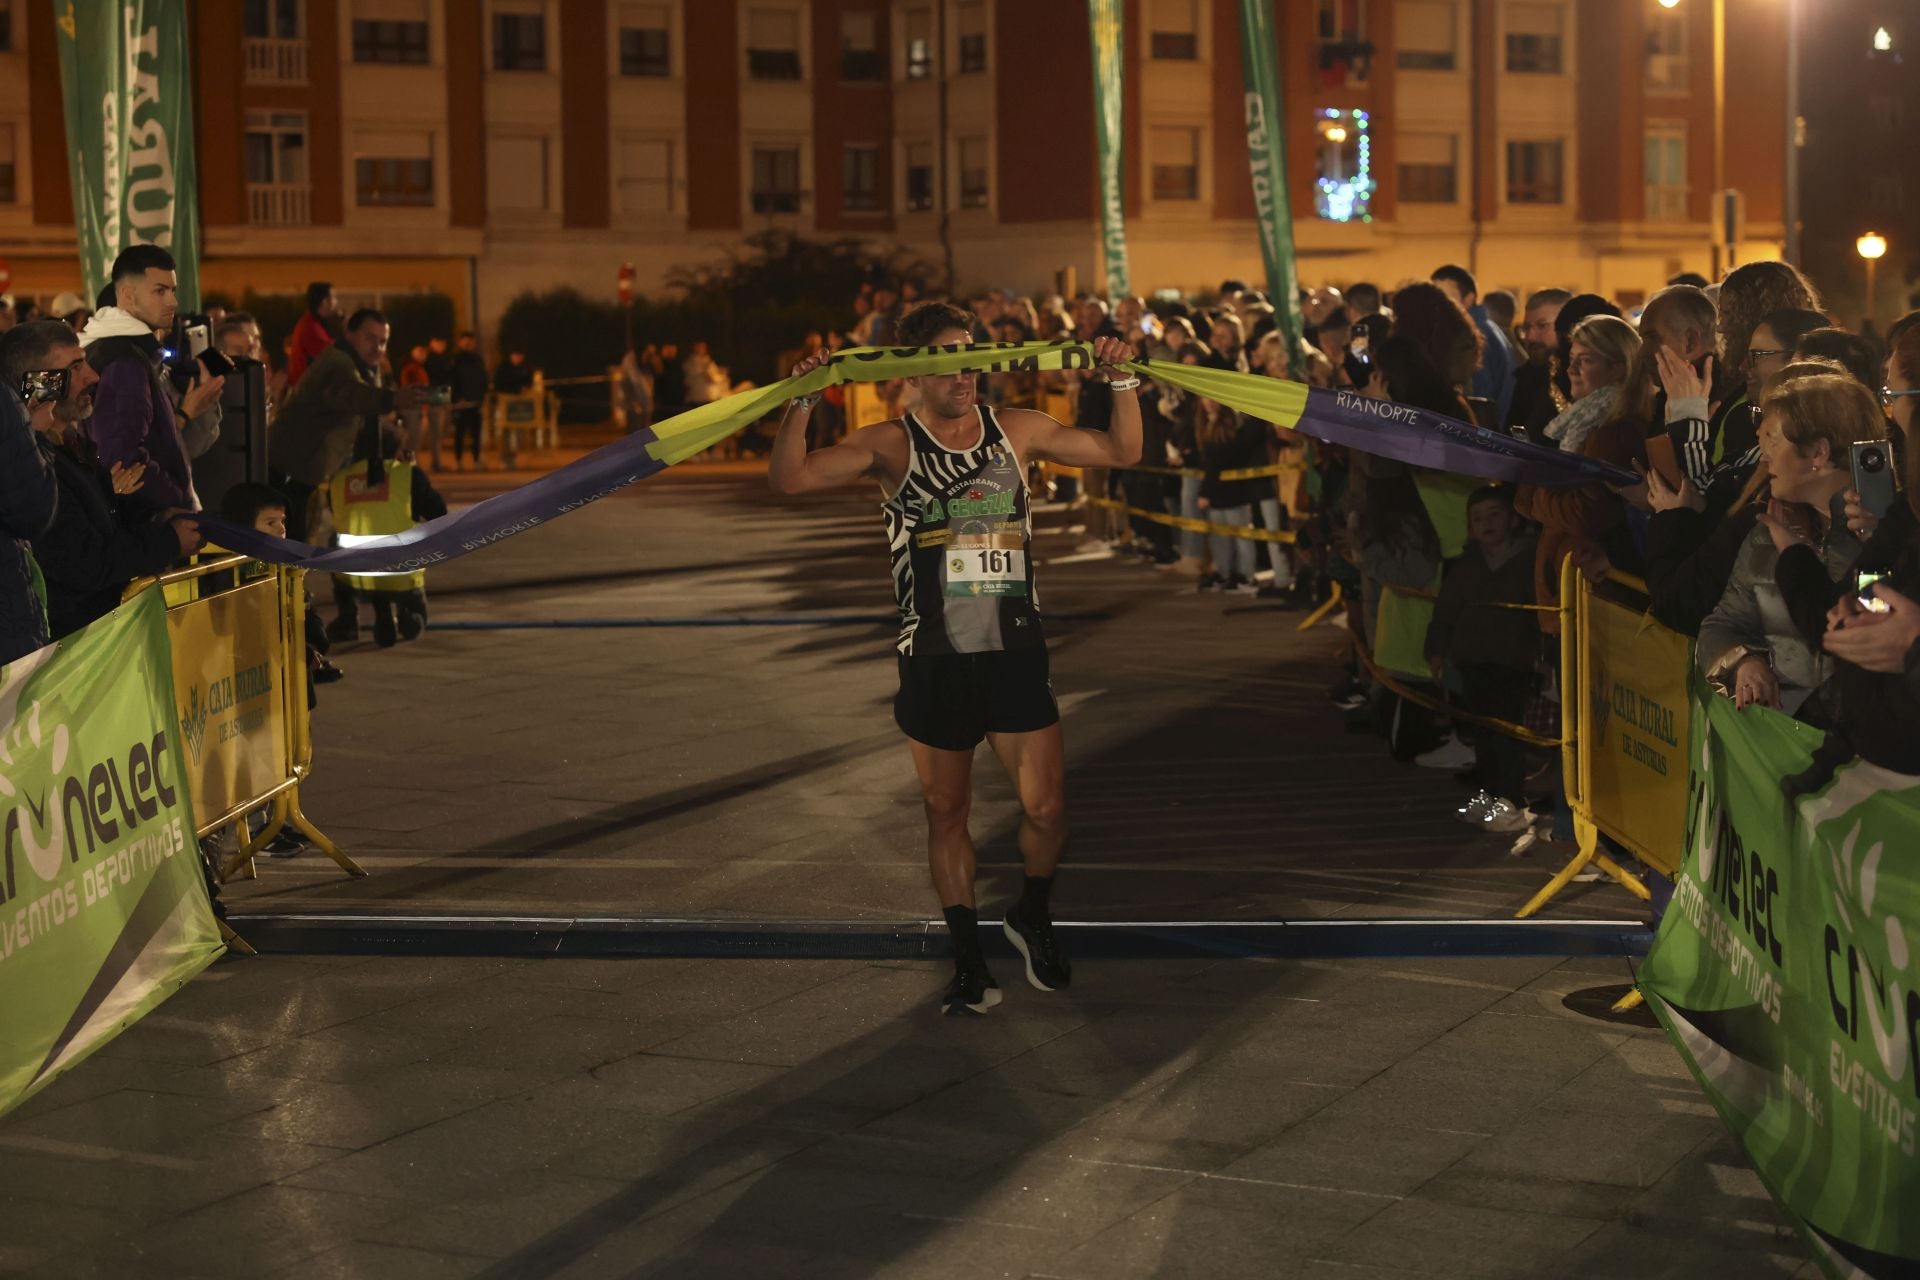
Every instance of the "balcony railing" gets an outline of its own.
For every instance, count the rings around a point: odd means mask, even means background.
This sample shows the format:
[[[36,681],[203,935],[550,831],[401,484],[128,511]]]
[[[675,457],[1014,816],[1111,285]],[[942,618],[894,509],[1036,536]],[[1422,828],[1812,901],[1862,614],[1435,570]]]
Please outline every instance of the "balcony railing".
[[[308,43],[305,39],[257,38],[250,37],[245,40],[245,78],[248,83],[304,85],[307,81]]]
[[[249,224],[262,227],[294,227],[310,225],[310,187],[305,184],[250,184],[248,188]]]

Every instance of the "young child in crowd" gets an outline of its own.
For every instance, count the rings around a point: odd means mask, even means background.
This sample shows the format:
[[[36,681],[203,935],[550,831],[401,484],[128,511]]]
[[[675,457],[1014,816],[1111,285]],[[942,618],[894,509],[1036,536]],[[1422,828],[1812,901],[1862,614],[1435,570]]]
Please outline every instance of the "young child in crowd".
[[[1512,487],[1495,484],[1475,489],[1468,501],[1469,543],[1461,555],[1447,561],[1424,646],[1428,664],[1437,679],[1451,666],[1466,710],[1480,716],[1520,724],[1532,688],[1542,632],[1530,610],[1501,606],[1534,604],[1534,535],[1516,515]],[[1520,741],[1482,726],[1474,731],[1476,796],[1458,811],[1463,819],[1497,832],[1518,832],[1534,820],[1524,801],[1525,747]]]

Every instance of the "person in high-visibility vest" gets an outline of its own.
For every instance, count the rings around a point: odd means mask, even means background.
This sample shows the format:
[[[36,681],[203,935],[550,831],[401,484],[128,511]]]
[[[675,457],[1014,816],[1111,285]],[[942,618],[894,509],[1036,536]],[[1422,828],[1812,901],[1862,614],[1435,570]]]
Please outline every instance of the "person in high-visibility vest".
[[[329,495],[338,544],[347,548],[376,538],[406,532],[418,523],[447,514],[446,502],[433,487],[424,470],[414,464],[412,451],[401,449],[393,459],[374,458],[357,460],[331,478]],[[334,634],[358,634],[357,606],[350,602],[354,594],[363,595],[373,604],[375,641],[382,647],[392,647],[398,639],[415,640],[427,627],[427,609],[424,571],[393,573],[336,575],[350,591],[339,595],[341,607],[356,609],[350,625],[337,628]]]

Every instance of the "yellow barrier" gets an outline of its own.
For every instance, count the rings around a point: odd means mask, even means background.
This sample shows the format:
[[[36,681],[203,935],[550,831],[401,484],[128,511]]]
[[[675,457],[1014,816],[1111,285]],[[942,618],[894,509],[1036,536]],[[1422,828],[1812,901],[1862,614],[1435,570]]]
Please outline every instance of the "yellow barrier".
[[[1087,496],[1082,499],[1087,505],[1121,512],[1149,521],[1187,531],[1242,538],[1250,540],[1291,544],[1297,540],[1295,534],[1286,530],[1271,530],[1249,526],[1238,526],[1174,515],[1129,505],[1119,500]]]
[[[232,554],[131,583],[122,598],[150,589],[196,587],[190,599],[168,600],[166,616],[172,655],[175,703],[182,732],[183,758],[200,838],[234,827],[238,849],[218,870],[223,881],[244,867],[253,875],[252,858],[290,824],[353,877],[367,874],[305,816],[300,804],[299,785],[310,774],[313,755],[307,697],[304,572]],[[248,838],[246,817],[267,804],[272,811],[260,835]]]
[[[1516,914],[1523,919],[1535,913],[1591,864],[1643,899],[1651,898],[1644,883],[1601,850],[1599,839],[1602,832],[1626,848],[1648,866],[1669,877],[1678,873],[1678,849],[1685,828],[1689,770],[1685,755],[1692,713],[1687,691],[1689,641],[1655,622],[1644,610],[1598,594],[1568,558],[1561,571],[1562,771],[1567,802],[1573,813],[1578,850],[1573,859]],[[1644,582],[1613,572],[1608,581],[1644,597]]]

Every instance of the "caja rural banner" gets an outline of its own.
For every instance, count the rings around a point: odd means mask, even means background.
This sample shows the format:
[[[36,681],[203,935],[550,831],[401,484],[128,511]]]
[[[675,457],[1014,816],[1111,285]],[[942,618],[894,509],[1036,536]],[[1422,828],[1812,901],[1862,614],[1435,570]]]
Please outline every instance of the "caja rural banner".
[[[1665,876],[1678,872],[1673,833],[1684,828],[1689,787],[1688,748],[1691,704],[1688,676],[1692,667],[1690,640],[1655,622],[1648,613],[1597,596],[1581,576],[1581,624],[1584,628],[1581,705],[1578,713],[1580,789],[1595,824]]]
[[[82,269],[90,301],[106,283],[113,258],[133,243],[151,243],[167,249],[175,259],[182,311],[198,309],[198,215],[188,54],[187,5],[180,0],[36,0],[54,8],[65,112],[68,158]]]
[[[346,549],[324,550],[206,517],[199,521],[211,540],[238,553],[312,570],[352,573],[410,572],[431,567],[532,529],[693,457],[774,412],[790,398],[849,382],[873,383],[920,375],[961,372],[1006,373],[1092,368],[1094,356],[1085,342],[973,343],[943,347],[846,349],[807,375],[736,393],[624,437],[524,486],[402,533]],[[1403,405],[1251,374],[1140,360],[1123,367],[1329,443],[1436,470],[1545,486],[1638,482],[1633,472]]]
[[[181,764],[203,820],[212,822],[291,777],[281,636],[283,622],[280,580],[267,576],[166,612],[166,624],[171,643],[172,681],[182,745]]]
[[[1776,712],[1735,708],[1695,686],[1686,861],[1640,980],[1640,987],[1773,1193],[1796,1218],[1829,1276],[1884,1279],[1920,1274],[1920,930],[1920,781],[1854,760],[1825,777],[1806,777],[1820,735]]]
[[[1303,330],[1291,208],[1288,199],[1286,134],[1281,64],[1273,25],[1274,6],[1267,0],[1240,0],[1239,8],[1245,123],[1251,184],[1269,297],[1289,359],[1290,373],[1300,375],[1299,341]]]
[[[163,606],[158,592],[149,590],[87,629],[0,669],[0,810],[4,810],[4,842],[0,852],[0,1113],[30,1096],[166,998],[223,951],[206,887],[174,716]]]

